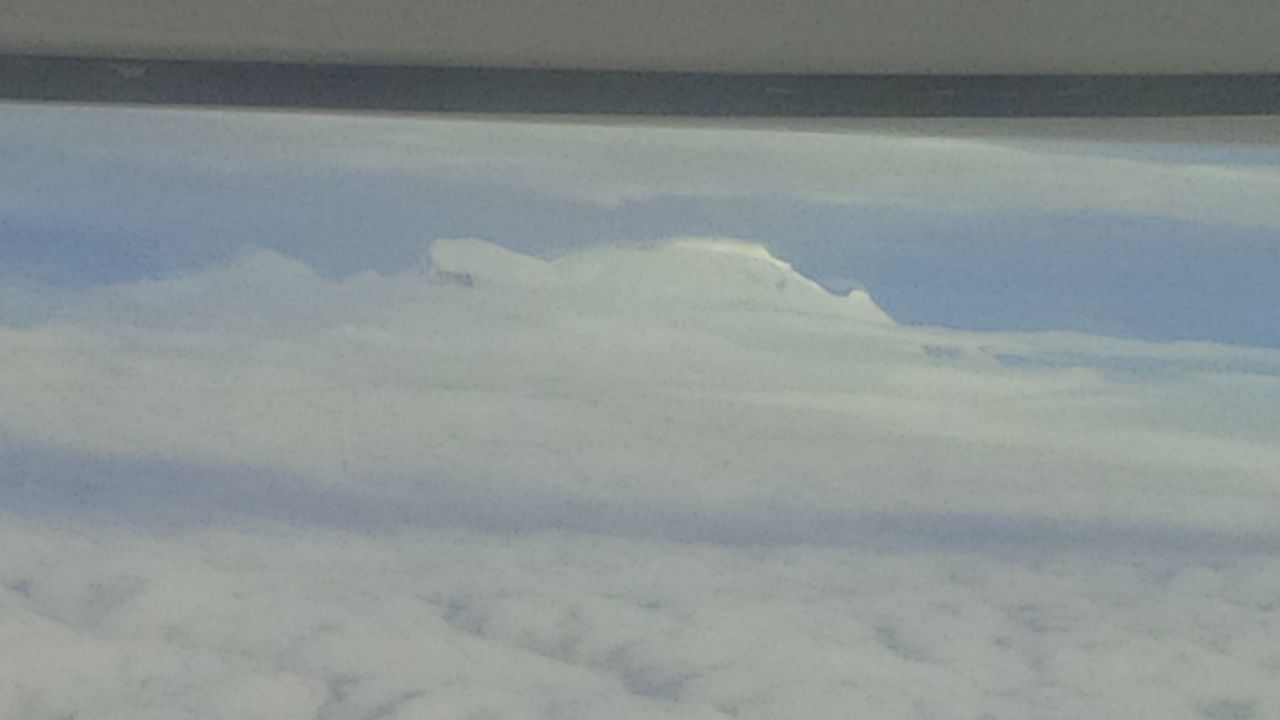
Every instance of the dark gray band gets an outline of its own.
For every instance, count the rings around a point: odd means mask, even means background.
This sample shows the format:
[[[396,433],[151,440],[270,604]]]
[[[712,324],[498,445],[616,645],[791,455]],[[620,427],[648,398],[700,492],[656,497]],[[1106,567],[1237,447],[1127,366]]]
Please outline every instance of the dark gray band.
[[[132,60],[0,55],[0,99],[12,100],[424,112],[583,114],[704,117],[1162,117],[1280,115],[1280,74],[1139,76],[1127,75],[930,76],[918,75],[793,75],[454,68],[435,67],[168,60]]]

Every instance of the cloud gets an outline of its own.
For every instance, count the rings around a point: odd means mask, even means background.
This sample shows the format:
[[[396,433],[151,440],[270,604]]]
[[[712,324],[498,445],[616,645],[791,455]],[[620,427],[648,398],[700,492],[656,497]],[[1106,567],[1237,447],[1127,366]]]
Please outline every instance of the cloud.
[[[811,203],[916,209],[922,212],[1101,212],[1264,228],[1280,228],[1280,213],[1270,199],[1280,194],[1280,172],[1276,168],[1118,157],[1089,152],[1087,145],[1009,144],[972,138],[926,137],[881,126],[873,133],[679,127],[642,127],[543,121],[479,122],[472,120],[201,111],[197,112],[12,107],[4,108],[12,136],[26,148],[83,135],[87,125],[101,141],[77,149],[79,158],[104,168],[145,166],[150,177],[174,177],[175,181],[314,177],[356,172],[413,180],[446,178],[458,186],[519,189],[610,207],[662,197],[729,198],[780,197]],[[20,200],[24,214],[46,206],[58,193],[44,193],[38,176],[17,178],[4,194]]]
[[[474,240],[437,240],[417,268],[332,280],[281,254],[254,250],[200,272],[76,292],[9,289],[0,332],[0,502],[0,640],[0,717],[403,718],[774,717],[999,718],[1157,715],[1174,718],[1265,717],[1280,712],[1274,623],[1279,599],[1274,467],[1280,466],[1280,352],[1191,343],[1154,344],[1069,334],[970,333],[896,325],[863,291],[833,296],[760,247],[730,238],[681,238],[641,247],[601,247],[545,261]]]
[[[1221,564],[1063,554],[1038,563],[956,551],[892,552],[801,546],[748,550],[722,546],[545,533],[513,539],[469,532],[426,532],[385,538],[311,530],[303,536],[196,531],[165,539],[119,531],[98,532],[93,539],[8,519],[4,526],[2,621],[8,664],[0,666],[0,717],[403,718],[773,717],[789,713],[836,718],[854,711],[889,718],[1068,717],[1156,713],[1170,718],[1267,717],[1277,710],[1274,633],[1275,559],[1241,558]]]
[[[423,482],[508,483],[592,501],[663,503],[675,498],[696,509],[802,502],[824,507],[1000,512],[1267,526],[1256,497],[1279,458],[1271,431],[1223,432],[1203,418],[1230,418],[1249,407],[1259,428],[1272,427],[1276,353],[1191,344],[1168,346],[1067,336],[972,334],[895,326],[863,291],[835,297],[756,246],[721,239],[683,240],[647,248],[595,248],[548,262],[475,241],[441,241],[421,269],[388,276],[365,274],[334,282],[272,252],[246,253],[228,265],[192,275],[89,290],[0,335],[7,362],[0,425],[10,437],[88,453],[129,454],[144,446],[152,458],[214,464],[239,463],[304,475],[356,493],[371,485],[415,495]],[[1168,368],[1126,374],[1125,362],[1163,358]],[[1201,498],[1207,473],[1223,494]],[[1252,375],[1229,372],[1251,362]],[[940,346],[959,357],[936,357]],[[1159,487],[1161,503],[1145,501]]]

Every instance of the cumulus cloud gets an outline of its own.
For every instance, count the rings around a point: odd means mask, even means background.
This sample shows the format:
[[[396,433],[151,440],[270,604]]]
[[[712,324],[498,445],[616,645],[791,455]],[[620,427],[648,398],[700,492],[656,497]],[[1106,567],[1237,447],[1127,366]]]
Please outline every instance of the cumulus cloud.
[[[552,533],[518,537],[439,531],[380,537],[325,531],[277,535],[198,531],[164,539],[110,530],[93,539],[5,520],[1,600],[6,663],[0,666],[0,717],[392,718],[805,717],[1073,718],[1082,716],[1271,717],[1276,710],[1275,563],[1272,558],[1237,558],[1217,564],[1063,555],[1034,563],[955,551],[891,552],[799,546],[751,548]]]
[[[332,280],[281,254],[251,251],[202,272],[74,292],[9,290],[0,328],[0,499],[7,510],[0,525],[0,717],[543,718],[646,717],[1266,717],[1278,713],[1280,536],[1272,530],[1280,459],[1280,353],[1201,344],[1152,344],[1067,334],[984,334],[898,326],[864,291],[833,296],[760,247],[730,238],[680,238],[643,247],[598,247],[548,262],[471,239],[436,241],[418,268]]]

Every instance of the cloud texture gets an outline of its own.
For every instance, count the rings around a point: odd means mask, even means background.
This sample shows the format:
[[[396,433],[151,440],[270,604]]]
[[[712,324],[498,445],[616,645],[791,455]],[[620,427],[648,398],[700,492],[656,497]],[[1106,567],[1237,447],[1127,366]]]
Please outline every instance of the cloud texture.
[[[0,451],[4,461],[0,607],[0,717],[402,718],[795,717],[971,718],[1076,717],[1256,718],[1279,713],[1280,534],[1274,532],[1280,447],[1280,353],[1201,344],[1151,344],[1067,334],[980,334],[898,326],[864,293],[833,296],[758,246],[727,238],[683,238],[645,247],[601,247],[546,262],[475,240],[438,240],[417,269],[331,281],[283,255],[253,251],[199,273],[82,291],[9,289],[0,323]]]
[[[594,124],[583,122],[478,122],[450,117],[418,118],[282,113],[86,109],[9,105],[0,138],[19,148],[65,147],[66,138],[90,135],[111,140],[78,147],[78,160],[106,177],[118,166],[145,168],[149,176],[210,188],[231,177],[241,184],[261,179],[331,178],[335,173],[372,173],[407,180],[441,176],[460,187],[516,188],[608,207],[660,197],[707,198],[754,198],[783,196],[796,201],[857,207],[900,207],[927,212],[1047,211],[1113,213],[1249,227],[1280,228],[1280,212],[1271,200],[1280,194],[1280,172],[1274,166],[1203,162],[1104,154],[1106,145],[1016,144],[895,132],[860,133],[831,128],[817,132]],[[56,163],[11,180],[0,199],[0,208],[35,216],[58,210],[61,194],[46,192],[49,183],[64,179]],[[1001,128],[1011,134],[1038,126],[1029,120]],[[167,207],[148,207],[148,213],[168,213]],[[1151,127],[1143,135],[1159,136],[1160,127]],[[949,126],[964,127],[964,122],[948,118]]]

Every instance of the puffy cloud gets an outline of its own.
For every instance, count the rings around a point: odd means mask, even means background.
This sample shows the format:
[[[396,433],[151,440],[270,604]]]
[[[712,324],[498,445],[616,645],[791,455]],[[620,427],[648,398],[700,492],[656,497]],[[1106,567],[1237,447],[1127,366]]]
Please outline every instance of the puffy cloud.
[[[333,280],[274,252],[250,252],[203,272],[87,291],[28,294],[12,288],[0,335],[0,452],[5,462],[0,529],[0,717],[504,718],[849,716],[966,718],[1115,716],[1264,717],[1278,713],[1278,537],[1272,530],[1279,450],[1280,353],[1200,344],[1161,345],[1066,334],[982,334],[897,326],[864,292],[833,296],[757,246],[726,238],[684,238],[640,248],[599,247],[548,262],[473,240],[437,241],[418,269]]]
[[[0,671],[2,717],[201,718],[585,718],[600,717],[761,718],[793,713],[832,719],[854,712],[889,718],[1071,717],[1152,714],[1173,718],[1268,717],[1280,709],[1275,687],[1277,566],[1273,556],[1200,561],[1079,553],[1015,560],[959,550],[901,551],[795,545],[753,548],[553,533],[508,537],[468,532],[427,531],[375,537],[332,531],[257,533],[200,530],[169,537],[115,530],[57,530],[8,518],[4,522],[0,627],[6,650]]]
[[[515,482],[534,495],[549,492],[587,502],[681,504],[691,511],[790,507],[796,503],[832,509],[1023,513],[1163,522],[1190,518],[1237,527],[1266,527],[1269,515],[1257,501],[1279,459],[1273,431],[1225,432],[1205,419],[1257,412],[1256,428],[1273,428],[1276,353],[1198,345],[1165,346],[1069,336],[987,335],[895,326],[863,291],[835,297],[756,246],[720,239],[684,239],[649,248],[597,248],[546,262],[475,241],[442,241],[421,269],[392,276],[363,275],[333,282],[274,252],[246,253],[232,263],[200,274],[87,291],[0,337],[6,360],[0,425],[10,437],[86,453],[130,454],[145,447],[150,458],[213,465],[242,464],[319,478],[344,492],[397,491],[418,498],[424,484],[467,488]],[[1135,358],[1157,368],[1146,374],[1124,371]],[[1250,361],[1262,375],[1228,372]],[[1202,498],[1207,477],[1219,493]],[[1159,487],[1161,502],[1146,500]]]

